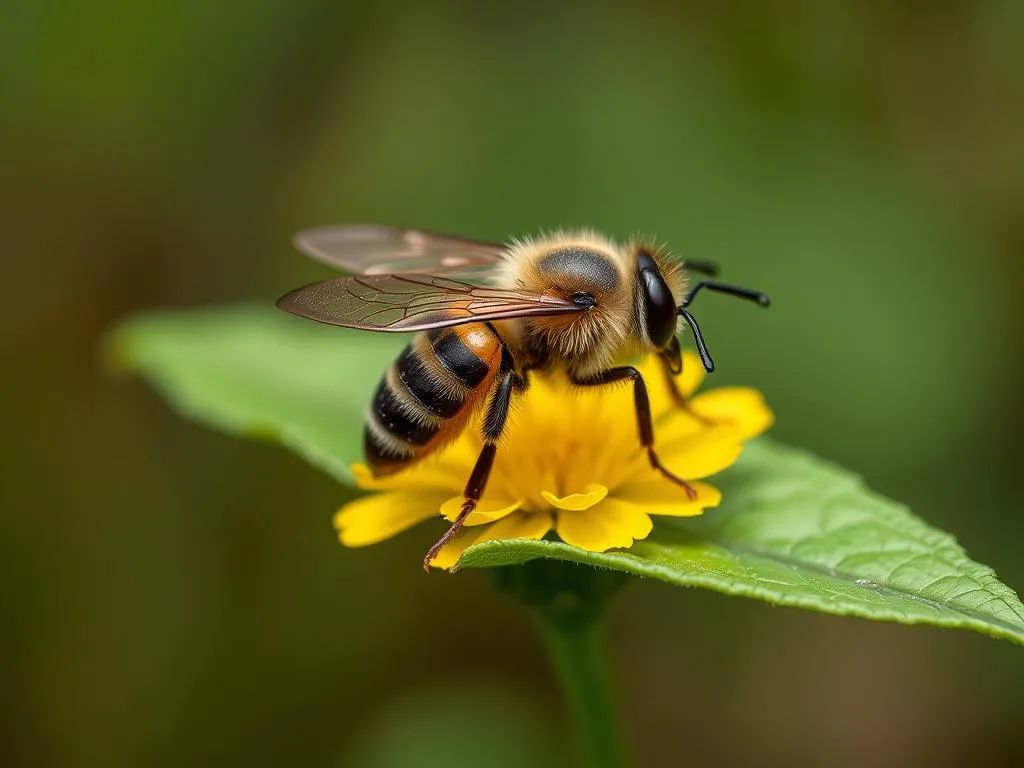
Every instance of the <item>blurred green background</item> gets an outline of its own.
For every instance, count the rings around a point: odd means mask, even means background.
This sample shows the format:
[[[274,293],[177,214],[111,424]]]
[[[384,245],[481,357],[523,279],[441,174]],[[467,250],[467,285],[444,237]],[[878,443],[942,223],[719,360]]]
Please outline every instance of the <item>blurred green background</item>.
[[[703,5],[383,4],[254,0],[244,3],[47,1],[6,5],[0,15],[0,229],[7,296],[0,306],[5,442],[0,580],[0,760],[5,765],[558,765],[565,759],[565,718],[541,649],[522,613],[492,594],[482,573],[423,576],[418,559],[437,531],[423,527],[377,547],[347,552],[336,544],[329,522],[345,491],[279,448],[233,441],[178,420],[144,384],[114,380],[99,364],[99,337],[119,317],[138,308],[263,300],[328,273],[291,251],[289,235],[306,226],[357,220],[418,226],[496,240],[557,225],[591,225],[617,236],[654,232],[682,255],[719,259],[728,278],[770,292],[775,306],[765,313],[723,298],[702,297],[699,316],[720,368],[714,380],[762,387],[779,414],[775,435],[847,465],[957,538],[1012,586],[1024,586],[1020,541],[1024,242],[1024,3],[1004,2]],[[1024,656],[1019,648],[970,635],[819,616],[644,582],[619,599],[609,627],[622,699],[643,765],[943,766],[1015,764],[1024,748]]]

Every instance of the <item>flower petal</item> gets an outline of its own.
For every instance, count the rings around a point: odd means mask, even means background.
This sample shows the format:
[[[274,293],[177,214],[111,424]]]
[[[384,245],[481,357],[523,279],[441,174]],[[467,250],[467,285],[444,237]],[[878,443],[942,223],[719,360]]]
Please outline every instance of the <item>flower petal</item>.
[[[650,532],[652,525],[650,517],[639,507],[629,502],[608,498],[602,502],[584,511],[561,510],[558,514],[556,530],[560,538],[566,543],[589,551],[602,552],[612,548],[629,547],[635,539],[645,538]]]
[[[573,493],[563,497],[559,497],[547,490],[541,491],[541,496],[553,506],[562,510],[580,511],[588,509],[603,500],[609,494],[606,486],[595,483],[590,483],[585,487],[585,491],[581,493]]]
[[[604,480],[604,467],[621,465],[622,446],[637,444],[632,390],[628,385],[584,388],[570,386],[563,374],[553,373],[532,379],[528,393],[517,403],[508,432],[498,452],[491,483],[510,498],[525,498],[534,508],[545,509],[549,504],[540,494],[544,488],[557,497],[569,495],[595,482],[608,485]],[[597,437],[580,425],[600,425],[600,433]]]
[[[474,526],[493,522],[508,515],[522,506],[522,500],[511,501],[503,498],[490,498],[486,496],[478,502],[476,507],[463,523],[467,526]],[[459,495],[448,498],[440,506],[440,513],[450,522],[454,522],[460,513],[466,497]]]
[[[717,473],[732,465],[743,451],[737,433],[732,429],[727,427],[706,429],[674,440],[659,441],[656,445],[661,462],[671,471],[680,477],[687,480],[704,478]]]
[[[429,565],[450,570],[469,546],[486,541],[498,539],[540,539],[551,529],[552,521],[549,513],[525,513],[515,512],[490,525],[484,525],[460,532],[456,537],[442,548]]]
[[[352,547],[364,546],[387,539],[412,526],[437,514],[445,495],[436,492],[422,491],[387,491],[356,499],[346,504],[335,514],[333,522],[342,544]]]
[[[701,515],[704,509],[718,506],[721,500],[721,492],[714,486],[698,481],[690,482],[691,486],[697,491],[697,497],[691,500],[682,488],[660,477],[655,480],[635,481],[616,489],[614,498],[637,506],[650,515],[685,516]]]
[[[741,387],[724,387],[707,391],[694,398],[690,403],[692,409],[697,413],[721,425],[733,428],[741,440],[749,439],[766,431],[774,423],[774,414],[766,404],[763,394],[756,389]]]
[[[685,350],[682,355],[683,367],[681,373],[675,377],[676,386],[684,397],[690,397],[698,389],[705,379],[706,371],[698,354],[690,350]]]
[[[465,462],[456,461],[450,448],[418,462],[394,474],[380,477],[375,477],[369,467],[361,463],[352,464],[351,470],[359,487],[366,490],[441,489],[450,490],[460,490],[468,479],[472,464],[467,468]]]
[[[716,426],[712,422],[697,416],[690,405],[693,401],[689,399],[685,408],[674,405],[662,414],[655,424],[656,435],[660,443],[669,442]]]

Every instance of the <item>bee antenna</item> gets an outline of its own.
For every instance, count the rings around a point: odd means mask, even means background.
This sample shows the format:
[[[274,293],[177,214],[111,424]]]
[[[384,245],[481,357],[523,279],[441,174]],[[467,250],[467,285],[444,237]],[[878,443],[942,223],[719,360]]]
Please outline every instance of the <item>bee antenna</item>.
[[[719,276],[719,266],[714,261],[699,259],[685,259],[682,264],[686,270],[701,273],[713,277]]]
[[[685,308],[680,308],[679,313],[687,322],[692,330],[697,348],[703,364],[707,372],[710,373],[714,371],[715,367],[713,360],[710,355],[698,324],[695,318]]]
[[[680,315],[683,308],[688,307],[700,290],[705,289],[728,294],[752,301],[763,307],[770,306],[770,298],[764,293],[741,287],[716,281],[701,281],[695,285],[685,298],[680,308]]]

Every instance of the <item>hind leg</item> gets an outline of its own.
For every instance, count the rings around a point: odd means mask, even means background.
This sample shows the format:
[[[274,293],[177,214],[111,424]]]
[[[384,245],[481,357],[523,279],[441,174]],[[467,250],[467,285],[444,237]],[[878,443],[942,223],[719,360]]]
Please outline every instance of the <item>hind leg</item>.
[[[517,388],[518,378],[512,368],[503,368],[492,387],[483,425],[484,445],[478,457],[464,491],[464,501],[460,512],[449,529],[430,549],[424,557],[423,564],[424,570],[429,572],[429,564],[443,547],[460,531],[468,517],[476,507],[485,490],[494,462],[497,446],[497,442],[504,430],[513,393]]]

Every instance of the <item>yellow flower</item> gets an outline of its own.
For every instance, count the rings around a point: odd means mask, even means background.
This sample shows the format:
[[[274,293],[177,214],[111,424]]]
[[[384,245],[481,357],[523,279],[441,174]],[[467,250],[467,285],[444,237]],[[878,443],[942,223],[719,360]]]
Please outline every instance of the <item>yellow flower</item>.
[[[651,357],[638,366],[647,384],[655,423],[656,451],[667,468],[689,482],[698,493],[692,501],[684,490],[650,467],[646,453],[640,446],[631,386],[579,390],[554,377],[531,376],[531,386],[514,408],[485,493],[460,533],[430,562],[434,567],[451,568],[469,545],[493,539],[541,539],[553,529],[563,542],[592,552],[627,547],[651,533],[651,515],[693,516],[719,504],[721,495],[716,487],[699,481],[728,467],[740,456],[742,442],[768,429],[774,418],[759,391],[736,387],[714,389],[689,399],[689,412],[674,403],[657,358]],[[352,501],[338,511],[333,521],[343,545],[355,547],[377,543],[438,514],[453,522],[463,503],[463,489],[483,444],[476,425],[470,425],[454,444],[394,476],[375,480],[363,464],[352,467],[360,488],[381,491]],[[675,380],[680,393],[690,398],[705,375],[698,357],[687,352],[682,373]]]

